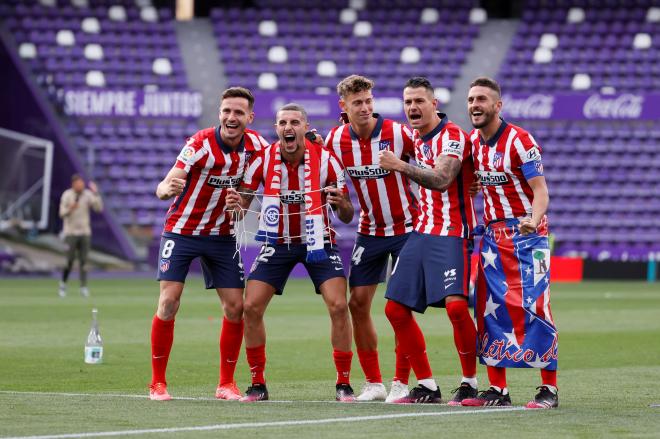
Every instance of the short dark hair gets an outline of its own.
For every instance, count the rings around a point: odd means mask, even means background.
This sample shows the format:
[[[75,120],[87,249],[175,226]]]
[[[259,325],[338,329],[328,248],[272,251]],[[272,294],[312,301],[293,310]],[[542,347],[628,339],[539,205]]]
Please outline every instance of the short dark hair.
[[[288,103],[278,109],[277,114],[282,111],[297,111],[301,113],[303,117],[303,118],[306,122],[308,120],[306,111],[302,105],[295,103]]]
[[[501,89],[498,83],[492,78],[483,76],[484,77],[479,77],[473,80],[470,85],[470,88],[477,86],[481,86],[489,88],[493,90],[501,97]]]
[[[413,77],[408,80],[403,88],[424,88],[432,94],[433,96],[435,92],[429,80],[425,77],[417,76],[419,77]]]
[[[254,106],[255,99],[253,95],[249,89],[242,87],[238,86],[236,87],[231,87],[223,91],[221,98],[221,101],[227,98],[231,98],[235,97],[244,98],[248,101],[248,106],[251,111]]]
[[[71,176],[71,181],[72,183],[78,180],[84,180],[82,176],[81,175],[76,173]]]
[[[371,90],[375,85],[374,81],[366,77],[358,75],[350,75],[338,83],[337,88],[337,92],[343,100],[347,95],[361,92]]]

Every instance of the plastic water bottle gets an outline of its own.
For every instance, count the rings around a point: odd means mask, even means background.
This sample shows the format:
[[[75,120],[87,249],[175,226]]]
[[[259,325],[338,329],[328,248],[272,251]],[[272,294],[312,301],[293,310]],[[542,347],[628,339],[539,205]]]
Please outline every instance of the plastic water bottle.
[[[88,364],[97,364],[102,362],[103,352],[103,343],[100,335],[97,316],[99,311],[95,308],[92,311],[92,323],[85,346],[84,353],[84,361]]]

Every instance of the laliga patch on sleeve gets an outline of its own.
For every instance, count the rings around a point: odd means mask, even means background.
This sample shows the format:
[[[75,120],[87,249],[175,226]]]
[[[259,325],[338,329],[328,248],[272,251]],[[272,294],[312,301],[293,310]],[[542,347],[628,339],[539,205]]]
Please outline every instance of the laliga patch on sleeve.
[[[442,142],[442,154],[455,155],[461,157],[463,153],[464,147],[464,143],[457,140],[447,140]]]
[[[184,146],[180,153],[177,159],[188,165],[194,165],[195,150],[193,147],[188,144]]]
[[[540,160],[541,159],[541,155],[539,150],[537,146],[533,146],[530,150],[526,151],[522,158],[522,163],[526,163],[532,161]]]

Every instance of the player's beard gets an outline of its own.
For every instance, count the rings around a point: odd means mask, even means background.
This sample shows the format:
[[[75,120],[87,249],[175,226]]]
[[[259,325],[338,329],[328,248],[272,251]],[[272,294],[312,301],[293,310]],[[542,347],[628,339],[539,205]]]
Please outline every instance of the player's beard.
[[[490,111],[486,110],[482,110],[482,116],[481,114],[482,122],[476,123],[474,121],[474,117],[471,113],[470,117],[473,128],[480,129],[489,125],[494,118],[496,114],[495,110]]]

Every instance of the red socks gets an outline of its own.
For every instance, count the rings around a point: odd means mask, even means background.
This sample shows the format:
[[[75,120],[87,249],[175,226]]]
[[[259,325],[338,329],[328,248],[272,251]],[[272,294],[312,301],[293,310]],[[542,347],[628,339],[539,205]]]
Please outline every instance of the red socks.
[[[453,327],[454,342],[458,352],[461,364],[463,376],[467,378],[476,377],[476,329],[473,321],[470,315],[467,300],[458,300],[456,301],[446,302],[446,310]]]
[[[365,375],[366,381],[370,383],[382,383],[382,377],[380,371],[378,354],[378,350],[369,351],[357,350],[357,352],[360,364]]]
[[[490,385],[499,387],[503,389],[507,386],[506,381],[506,368],[488,366],[487,369]],[[552,370],[540,369],[542,384],[557,387],[557,370]]]
[[[401,348],[398,344],[398,338],[397,340],[397,345],[395,349],[395,375],[392,381],[399,381],[404,384],[408,384],[410,373],[411,367],[410,362],[408,358],[403,352]]]
[[[224,317],[219,340],[220,354],[220,362],[219,385],[231,384],[234,380],[234,374],[242,343],[244,324],[242,319],[238,322],[233,322]]]
[[[151,337],[152,367],[152,379],[151,384],[162,383],[166,383],[166,370],[173,341],[174,329],[174,320],[168,321],[161,320],[156,314],[152,321]]]
[[[248,366],[249,364],[252,380],[252,384],[265,384],[265,377],[264,375],[266,359],[265,349],[265,345],[255,347],[251,348],[246,347],[246,351]]]
[[[398,346],[408,358],[415,375],[418,380],[430,378],[433,376],[426,352],[425,340],[421,330],[414,318],[410,309],[394,301],[388,300],[385,309],[385,313],[393,328],[398,342]]]
[[[336,368],[337,374],[337,379],[336,384],[350,384],[350,374],[352,358],[353,354],[352,351],[340,351],[336,349],[333,349],[333,357]]]
[[[541,371],[542,384],[546,385],[550,385],[556,388],[557,386],[557,371],[555,370],[551,370],[541,369],[540,373]]]
[[[506,376],[506,368],[490,366],[487,366],[487,371],[490,385],[498,387],[502,390],[507,387]]]

